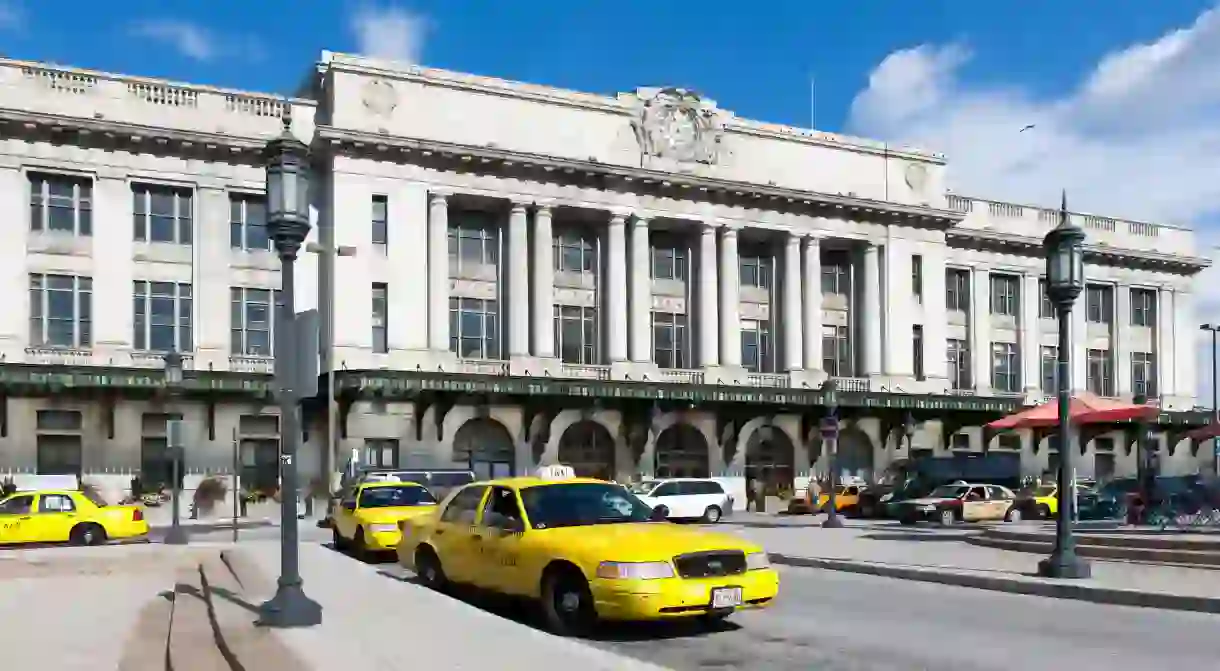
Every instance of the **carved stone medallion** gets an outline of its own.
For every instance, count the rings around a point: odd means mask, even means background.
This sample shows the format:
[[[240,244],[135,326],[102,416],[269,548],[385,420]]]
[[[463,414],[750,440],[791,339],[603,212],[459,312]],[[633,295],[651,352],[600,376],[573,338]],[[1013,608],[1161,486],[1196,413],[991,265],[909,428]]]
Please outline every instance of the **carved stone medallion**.
[[[926,186],[928,177],[928,172],[926,166],[920,163],[909,163],[904,172],[904,179],[909,188],[916,194],[921,194]]]
[[[366,109],[375,116],[385,117],[392,114],[398,103],[397,93],[390,82],[379,79],[374,79],[369,81],[364,85],[362,93],[362,102]]]
[[[678,88],[640,89],[635,93],[641,104],[633,126],[642,152],[646,156],[686,163],[714,164],[718,161],[723,124],[714,103],[706,101],[694,92]]]

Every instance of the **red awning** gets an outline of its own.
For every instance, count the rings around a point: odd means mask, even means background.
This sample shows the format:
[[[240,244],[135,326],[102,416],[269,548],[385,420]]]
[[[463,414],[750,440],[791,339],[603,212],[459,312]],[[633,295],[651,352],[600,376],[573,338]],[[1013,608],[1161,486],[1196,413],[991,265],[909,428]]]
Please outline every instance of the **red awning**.
[[[1158,406],[1132,404],[1112,399],[1100,397],[1092,393],[1082,392],[1072,397],[1069,412],[1070,422],[1077,424],[1087,424],[1128,421],[1143,419],[1153,419],[1161,412]],[[1052,399],[1047,402],[994,421],[987,425],[988,429],[1005,430],[1058,426],[1058,399]]]
[[[1187,434],[1187,438],[1199,441],[1208,440],[1220,437],[1220,423],[1214,422],[1206,426],[1201,427],[1192,431]]]

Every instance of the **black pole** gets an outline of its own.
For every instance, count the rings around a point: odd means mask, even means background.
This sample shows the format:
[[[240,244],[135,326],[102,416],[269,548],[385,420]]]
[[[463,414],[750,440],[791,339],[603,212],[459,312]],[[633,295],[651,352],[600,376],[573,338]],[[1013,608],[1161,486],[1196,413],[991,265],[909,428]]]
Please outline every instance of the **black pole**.
[[[1039,562],[1038,571],[1040,576],[1056,578],[1088,578],[1091,574],[1091,566],[1076,554],[1073,534],[1074,498],[1073,467],[1074,449],[1071,443],[1070,405],[1071,401],[1071,337],[1070,321],[1072,313],[1072,301],[1063,300],[1057,304],[1058,328],[1057,377],[1058,431],[1058,446],[1060,457],[1060,465],[1057,481],[1057,492],[1059,500],[1059,513],[1056,519],[1056,532],[1054,549],[1049,557]]]
[[[829,451],[828,460],[830,472],[827,516],[822,525],[823,528],[843,528],[844,524],[837,511],[837,502],[836,491],[838,484],[837,467],[837,440],[839,431],[838,420],[838,409],[835,389],[833,379],[824,386],[829,395],[828,403],[827,416],[823,421],[821,429],[823,443]]]
[[[172,435],[168,424],[166,432],[167,448],[171,455],[171,474],[172,478],[171,499],[171,526],[162,543],[169,545],[185,545],[189,543],[186,529],[181,523],[180,503],[182,479],[181,470],[182,449],[180,443],[182,439],[182,432],[181,419],[176,419],[172,413],[174,408],[173,404],[176,394],[175,383],[171,383],[167,389],[170,402],[171,421],[178,422],[177,431]]]
[[[240,498],[242,497],[242,489],[240,485],[240,455],[238,437],[238,429],[235,427],[232,434],[233,461],[232,465],[233,469],[232,508],[233,525],[232,530],[232,539],[235,544],[239,541]]]
[[[1218,342],[1217,337],[1220,333],[1220,329],[1213,327],[1211,329],[1212,341],[1212,379],[1213,423],[1220,423],[1220,392],[1217,388],[1217,382],[1220,377],[1220,360],[1218,360]],[[1213,461],[1216,475],[1220,476],[1220,452],[1217,448],[1220,443],[1220,439],[1212,438]]]

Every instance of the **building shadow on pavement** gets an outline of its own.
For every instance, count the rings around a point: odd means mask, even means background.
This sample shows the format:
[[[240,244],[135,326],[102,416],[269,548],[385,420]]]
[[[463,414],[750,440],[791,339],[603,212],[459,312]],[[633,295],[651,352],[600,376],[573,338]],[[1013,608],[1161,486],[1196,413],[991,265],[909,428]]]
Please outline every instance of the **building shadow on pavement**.
[[[965,534],[948,534],[929,531],[912,531],[910,532],[885,532],[865,534],[859,538],[873,540],[915,542],[963,542]]]
[[[601,623],[597,632],[583,639],[594,642],[621,643],[687,638],[693,639],[708,635],[739,630],[740,626],[732,622],[706,623],[693,619],[687,620],[629,623],[611,622]],[[528,602],[492,594],[470,588],[453,587],[446,595],[491,614],[523,624],[542,631],[546,631],[541,615],[536,606]],[[386,567],[378,571],[379,575],[391,580],[422,586],[414,575],[406,570]]]

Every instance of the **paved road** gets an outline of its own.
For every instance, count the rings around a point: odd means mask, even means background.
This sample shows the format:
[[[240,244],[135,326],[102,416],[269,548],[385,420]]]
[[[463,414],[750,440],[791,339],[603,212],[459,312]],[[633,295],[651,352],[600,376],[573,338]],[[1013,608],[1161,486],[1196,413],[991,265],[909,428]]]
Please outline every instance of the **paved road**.
[[[691,625],[609,626],[590,644],[681,671],[700,669],[738,669],[754,671],[1027,671],[1032,668],[1110,671],[1118,665],[1135,668],[1212,668],[1220,657],[1220,616],[1099,605],[809,569],[782,567],[783,585],[780,600],[770,610],[740,614],[713,632]],[[526,609],[476,599],[475,605],[532,625],[537,622]],[[384,573],[402,575],[403,569],[387,563]]]

